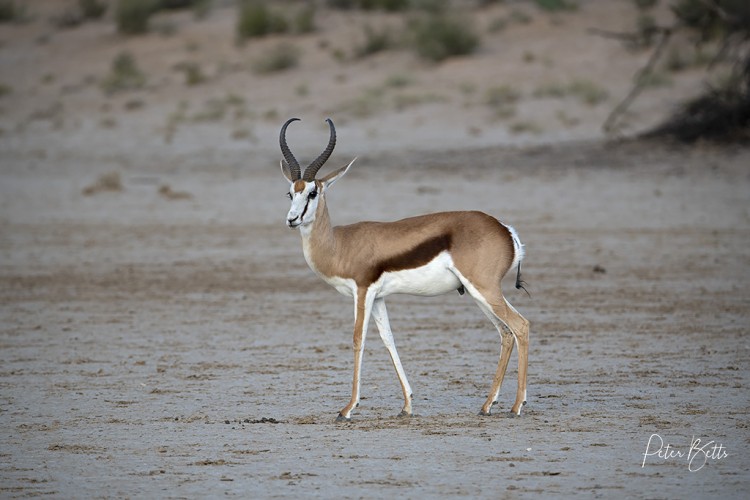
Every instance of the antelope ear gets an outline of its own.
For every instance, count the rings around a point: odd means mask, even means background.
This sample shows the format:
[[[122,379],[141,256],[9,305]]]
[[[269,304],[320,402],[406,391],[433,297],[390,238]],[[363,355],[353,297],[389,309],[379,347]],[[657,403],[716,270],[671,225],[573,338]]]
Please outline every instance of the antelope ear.
[[[321,180],[325,189],[331,186],[340,178],[344,175],[356,160],[356,156],[349,164],[330,173]]]
[[[283,174],[289,181],[291,183],[295,182],[292,178],[291,172],[289,166],[286,161],[282,159],[280,162],[280,167]]]

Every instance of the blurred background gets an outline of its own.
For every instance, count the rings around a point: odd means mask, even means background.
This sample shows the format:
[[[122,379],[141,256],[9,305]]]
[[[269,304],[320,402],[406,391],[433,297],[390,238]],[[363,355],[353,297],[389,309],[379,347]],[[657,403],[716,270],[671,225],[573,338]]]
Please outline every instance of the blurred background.
[[[747,2],[660,1],[656,0],[321,0],[317,1],[201,0],[0,0],[0,143],[5,150],[32,150],[38,147],[117,154],[148,150],[173,156],[211,148],[269,153],[277,150],[277,130],[286,118],[296,115],[312,123],[293,132],[299,151],[314,154],[327,133],[323,119],[330,116],[346,135],[338,150],[353,154],[398,149],[422,150],[507,145],[524,145],[604,137],[604,123],[610,136],[632,135],[653,128],[689,100],[709,88],[726,88],[737,71],[737,54],[730,49],[747,40]],[[608,117],[637,84],[639,96],[607,124]],[[658,56],[646,73],[642,71],[657,51]]]
[[[750,293],[749,0],[0,0],[0,435],[0,496],[189,498],[352,497],[486,498],[594,495],[745,498],[750,487],[748,334]],[[351,302],[321,281],[303,260],[299,234],[286,228],[288,183],[279,172],[279,127],[292,115],[304,120],[288,127],[288,142],[303,166],[320,153],[328,139],[327,117],[337,124],[338,147],[321,173],[359,156],[354,168],[326,194],[334,223],[394,219],[443,210],[482,210],[514,226],[527,248],[523,274],[531,296],[512,289],[514,273],[506,278],[508,300],[532,322],[528,402],[522,419],[478,418],[500,350],[497,333],[470,300],[455,293],[433,298],[395,296],[387,302],[400,355],[415,391],[415,419],[395,419],[402,399],[387,353],[372,327],[365,354],[362,405],[350,426],[332,423],[351,390]],[[724,444],[731,456],[691,473],[686,462],[642,459],[652,432],[686,453],[693,437]],[[509,410],[517,371],[514,354],[497,407],[498,415]]]

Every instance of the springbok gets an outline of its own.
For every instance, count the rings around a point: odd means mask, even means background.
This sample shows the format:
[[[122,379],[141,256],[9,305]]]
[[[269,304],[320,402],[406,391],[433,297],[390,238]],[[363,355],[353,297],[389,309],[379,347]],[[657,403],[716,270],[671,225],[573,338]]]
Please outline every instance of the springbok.
[[[488,415],[496,402],[515,341],[519,355],[517,395],[510,414],[517,416],[526,402],[529,322],[503,297],[500,281],[510,269],[517,268],[516,288],[523,288],[520,273],[524,250],[515,230],[487,214],[476,211],[441,212],[408,218],[394,222],[364,222],[332,227],[325,198],[326,191],[349,170],[356,158],[345,166],[319,179],[315,176],[334,150],[337,136],[333,122],[327,119],[331,135],[327,147],[302,173],[299,163],[287,145],[286,136],[287,127],[299,118],[290,118],[280,130],[281,170],[291,185],[287,194],[292,203],[286,221],[289,228],[300,228],[304,257],[310,268],[322,279],[344,295],[353,297],[355,316],[353,340],[354,366],[351,400],[338,414],[337,421],[349,421],[360,400],[360,371],[369,318],[372,314],[398,376],[405,402],[400,416],[412,416],[412,392],[397,352],[389,322],[384,297],[396,293],[426,296],[433,296],[455,291],[468,292],[501,334],[501,353],[488,398],[481,408],[480,415]]]

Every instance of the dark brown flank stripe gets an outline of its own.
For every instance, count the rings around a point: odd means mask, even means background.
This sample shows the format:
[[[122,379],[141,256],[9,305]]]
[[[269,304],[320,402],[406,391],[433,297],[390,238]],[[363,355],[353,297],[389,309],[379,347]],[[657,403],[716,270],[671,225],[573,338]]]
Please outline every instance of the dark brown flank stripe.
[[[408,269],[413,269],[427,264],[443,251],[450,251],[452,244],[452,238],[450,234],[443,234],[426,240],[410,250],[386,259],[374,265],[365,277],[365,283],[357,283],[361,286],[368,286],[376,281],[386,272],[398,271]]]

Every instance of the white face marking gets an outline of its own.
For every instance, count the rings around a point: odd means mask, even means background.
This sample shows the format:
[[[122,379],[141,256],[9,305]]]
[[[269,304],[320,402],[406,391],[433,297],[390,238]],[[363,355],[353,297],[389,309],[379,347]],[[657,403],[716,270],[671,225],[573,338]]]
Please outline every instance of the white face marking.
[[[287,217],[287,224],[290,228],[294,228],[311,224],[315,219],[315,215],[321,193],[317,185],[314,181],[309,182],[301,181],[297,181],[291,184],[289,194],[291,197],[291,205]],[[302,190],[296,190],[301,186]]]

